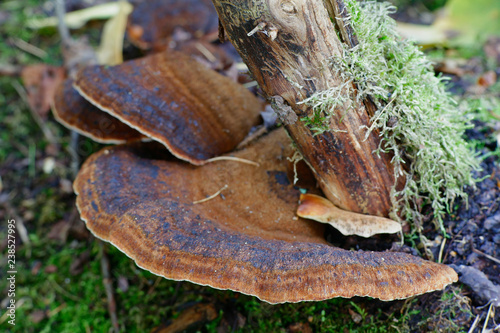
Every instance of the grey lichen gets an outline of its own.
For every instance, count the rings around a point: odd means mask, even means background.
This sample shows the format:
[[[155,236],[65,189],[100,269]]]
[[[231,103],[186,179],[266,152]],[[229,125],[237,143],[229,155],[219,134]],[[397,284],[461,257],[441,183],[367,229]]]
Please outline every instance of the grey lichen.
[[[400,37],[396,31],[395,21],[388,16],[396,9],[388,3],[366,2],[360,3],[354,0],[344,0],[350,13],[346,23],[351,25],[360,43],[351,49],[345,44],[342,56],[332,58],[329,65],[346,83],[317,93],[302,102],[312,107],[314,115],[303,120],[318,134],[331,129],[331,115],[339,105],[348,112],[353,105],[370,96],[377,108],[369,128],[360,129],[369,133],[377,128],[383,140],[375,154],[390,153],[394,155],[392,162],[395,167],[395,177],[405,177],[406,183],[401,191],[392,190],[394,215],[413,222],[420,229],[422,220],[421,207],[426,203],[432,206],[435,220],[443,231],[442,218],[456,197],[466,198],[464,187],[475,183],[471,170],[479,168],[478,160],[462,136],[469,125],[466,114],[458,109],[456,103],[445,90],[443,79],[435,76],[431,64],[415,44]]]

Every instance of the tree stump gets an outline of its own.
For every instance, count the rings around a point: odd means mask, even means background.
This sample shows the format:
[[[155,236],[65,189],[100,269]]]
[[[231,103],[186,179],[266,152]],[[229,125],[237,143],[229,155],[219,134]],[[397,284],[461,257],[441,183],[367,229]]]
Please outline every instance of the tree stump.
[[[374,129],[365,140],[366,130],[362,126],[368,126],[374,110],[370,101],[357,102],[354,97],[350,109],[346,105],[337,107],[328,125],[331,130],[317,135],[302,119],[313,115],[314,110],[303,101],[317,92],[347,84],[329,64],[333,56],[342,56],[342,42],[352,46],[357,43],[351,29],[342,18],[347,15],[342,0],[213,0],[225,34],[237,49],[253,76],[272,103],[289,134],[306,162],[310,166],[325,194],[334,204],[343,209],[360,213],[387,217],[392,209],[391,191],[395,182],[394,171],[389,154],[372,154],[380,145],[379,133]]]

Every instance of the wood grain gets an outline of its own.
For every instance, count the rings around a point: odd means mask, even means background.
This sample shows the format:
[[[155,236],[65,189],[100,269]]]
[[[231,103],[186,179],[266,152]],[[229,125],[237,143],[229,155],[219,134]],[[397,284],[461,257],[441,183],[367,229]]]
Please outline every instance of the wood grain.
[[[316,92],[340,85],[344,83],[327,65],[332,56],[341,56],[341,44],[336,31],[341,20],[334,25],[322,0],[268,0],[262,1],[242,0],[228,1],[212,0],[228,37],[237,49],[253,75],[268,97],[279,96],[294,110],[299,119],[312,113],[311,108],[299,103]],[[327,197],[340,208],[356,212],[387,217],[392,207],[390,194],[394,183],[393,168],[390,155],[377,156],[371,153],[378,148],[380,141],[377,131],[373,131],[365,141],[365,132],[360,128],[369,124],[370,114],[364,104],[360,103],[355,108],[347,111],[341,107],[337,108],[329,127],[346,132],[328,132],[316,136],[301,120],[285,126],[306,161],[314,171],[317,179]],[[246,35],[263,21],[266,28],[250,36]],[[270,38],[270,28],[277,29],[276,38]],[[342,2],[338,0],[335,5],[337,9]],[[347,34],[350,28],[344,28]]]

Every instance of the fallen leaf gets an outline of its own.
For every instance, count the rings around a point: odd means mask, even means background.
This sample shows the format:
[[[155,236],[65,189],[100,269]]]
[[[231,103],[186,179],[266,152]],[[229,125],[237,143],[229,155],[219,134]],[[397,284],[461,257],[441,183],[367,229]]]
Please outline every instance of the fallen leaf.
[[[40,310],[34,310],[29,316],[30,319],[32,323],[36,324],[40,322],[44,319],[47,318],[47,314],[46,311]]]
[[[70,267],[70,274],[73,275],[77,275],[84,271],[83,270],[86,264],[89,262],[90,258],[90,254],[87,250],[79,256],[73,262]]]
[[[48,239],[58,240],[59,241],[63,243],[66,241],[71,225],[65,220],[61,220],[52,226],[50,231],[48,235],[47,234]]]
[[[441,44],[445,42],[448,38],[448,36],[445,32],[435,28],[434,26],[407,23],[403,22],[397,22],[397,29],[400,35],[404,37],[415,41],[419,44],[424,45],[432,45]]]
[[[218,325],[216,329],[217,333],[226,333],[233,332],[240,329],[244,327],[246,323],[246,317],[239,312],[233,307],[229,306],[230,307],[224,307],[223,312],[223,316]]]
[[[71,225],[71,227],[69,233],[71,237],[76,239],[79,240],[86,240],[89,238],[90,234],[89,230],[86,228],[84,222],[80,220],[77,215],[77,217],[75,220]]]
[[[110,2],[71,12],[65,15],[65,22],[68,28],[73,29],[78,29],[84,26],[89,20],[99,20],[108,19],[117,15],[120,10],[120,6],[119,2]],[[48,27],[56,27],[58,23],[58,17],[48,17],[46,18],[37,18],[31,19],[26,22],[26,26],[32,29],[40,29]]]
[[[46,157],[43,161],[42,169],[45,174],[47,174],[47,175],[52,173],[56,165],[56,161],[54,157]]]
[[[65,77],[65,71],[62,67],[58,67],[41,64],[32,65],[24,67],[21,72],[21,77],[27,92],[29,105],[31,109],[43,119],[46,119],[55,95],[57,87],[61,84]]]
[[[497,76],[495,72],[493,71],[487,71],[480,76],[477,81],[477,84],[483,87],[487,88],[494,84],[497,80]]]
[[[434,66],[434,70],[437,72],[442,73],[455,75],[459,76],[463,76],[465,73],[465,69],[463,68],[465,64],[465,60],[463,59],[458,59],[446,58],[441,61],[437,62]]]
[[[490,37],[487,41],[484,47],[484,50],[486,55],[489,59],[493,59],[496,61],[497,65],[500,65],[500,37]]]
[[[117,65],[123,62],[123,43],[128,16],[132,12],[133,8],[131,4],[126,1],[119,1],[119,11],[114,17],[107,21],[103,29],[100,45],[96,53],[99,64],[108,65]]]
[[[62,193],[67,194],[73,194],[72,183],[70,180],[62,178],[63,179],[60,179],[59,189],[60,189]]]
[[[496,83],[497,77],[496,73],[493,71],[487,71],[478,77],[476,84],[471,86],[467,88],[467,92],[471,94],[477,95],[481,95],[484,94],[489,87]],[[488,101],[485,101],[480,103],[484,104],[483,103],[487,105]]]

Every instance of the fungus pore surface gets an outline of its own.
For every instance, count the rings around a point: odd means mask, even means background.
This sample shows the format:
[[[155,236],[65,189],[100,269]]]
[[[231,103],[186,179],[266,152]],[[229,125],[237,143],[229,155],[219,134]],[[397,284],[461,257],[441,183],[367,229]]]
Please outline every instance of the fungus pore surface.
[[[100,143],[123,143],[129,141],[144,139],[146,137],[122,122],[118,119],[102,111],[85,100],[73,87],[73,79],[66,79],[57,89],[52,107],[53,114],[57,120],[69,128]]]

